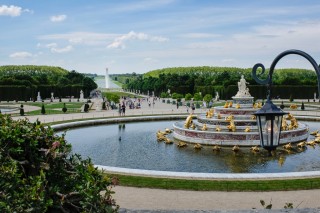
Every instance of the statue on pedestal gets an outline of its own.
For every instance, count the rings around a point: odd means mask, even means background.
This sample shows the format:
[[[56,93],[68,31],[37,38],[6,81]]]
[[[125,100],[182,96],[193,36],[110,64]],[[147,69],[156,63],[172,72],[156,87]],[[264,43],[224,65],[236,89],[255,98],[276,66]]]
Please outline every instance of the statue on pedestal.
[[[80,92],[80,100],[83,100],[84,99],[84,95],[82,89]]]
[[[248,84],[244,78],[244,75],[242,75],[240,81],[238,83],[238,91],[236,95],[236,97],[238,97],[251,96],[249,92],[249,88],[247,87],[247,83]]]
[[[40,92],[38,92],[37,101],[41,101],[40,102],[42,101],[40,94]]]

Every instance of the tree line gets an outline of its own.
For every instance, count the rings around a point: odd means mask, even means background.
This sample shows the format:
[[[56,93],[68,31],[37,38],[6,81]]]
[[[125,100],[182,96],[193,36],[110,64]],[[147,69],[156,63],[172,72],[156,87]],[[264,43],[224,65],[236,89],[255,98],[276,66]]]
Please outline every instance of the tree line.
[[[157,96],[168,91],[168,89],[173,93],[184,94],[193,94],[201,92],[203,95],[208,94],[214,95],[217,91],[222,99],[230,99],[237,91],[237,83],[241,77],[242,74],[248,83],[251,95],[257,98],[265,98],[266,90],[265,86],[257,84],[251,75],[251,68],[219,67],[211,67],[205,66],[203,67],[181,67],[167,68],[151,71],[142,75],[135,76],[135,78],[130,79],[125,86],[125,89],[139,90],[144,93],[154,91]],[[301,69],[278,69],[274,71],[273,78],[274,90],[273,92],[274,96],[281,96],[281,98],[288,98],[293,95],[297,98],[313,98],[313,93],[317,91],[317,77],[315,72],[311,70]],[[259,77],[262,79],[267,79],[268,69],[266,72]]]
[[[27,100],[36,98],[38,92],[40,92],[43,98],[51,98],[51,92],[53,92],[56,97],[62,97],[71,96],[78,97],[80,93],[80,90],[83,90],[85,97],[89,95],[90,91],[97,88],[97,85],[91,77],[88,77],[83,74],[79,73],[74,70],[68,71],[60,67],[45,66],[25,65],[17,66],[19,65],[13,65],[9,66],[0,66],[0,100]]]

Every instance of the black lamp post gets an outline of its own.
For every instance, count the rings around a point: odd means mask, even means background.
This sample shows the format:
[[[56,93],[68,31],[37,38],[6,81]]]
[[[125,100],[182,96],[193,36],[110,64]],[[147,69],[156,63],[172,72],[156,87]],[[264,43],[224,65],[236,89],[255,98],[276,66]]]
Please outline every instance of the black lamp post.
[[[285,56],[291,54],[296,54],[301,56],[307,59],[311,63],[315,70],[318,78],[318,94],[320,94],[320,71],[319,67],[315,61],[311,56],[304,52],[299,50],[287,50],[278,55],[274,60],[271,65],[269,72],[268,78],[264,80],[259,79],[256,74],[258,68],[262,68],[261,76],[265,71],[263,64],[259,63],[254,66],[252,70],[252,76],[254,80],[258,83],[267,85],[267,100],[265,104],[261,109],[254,113],[256,117],[257,121],[260,138],[260,142],[261,146],[270,152],[275,149],[279,145],[281,130],[281,124],[283,115],[288,114],[282,111],[282,110],[272,103],[271,98],[272,76],[275,67],[279,60]]]

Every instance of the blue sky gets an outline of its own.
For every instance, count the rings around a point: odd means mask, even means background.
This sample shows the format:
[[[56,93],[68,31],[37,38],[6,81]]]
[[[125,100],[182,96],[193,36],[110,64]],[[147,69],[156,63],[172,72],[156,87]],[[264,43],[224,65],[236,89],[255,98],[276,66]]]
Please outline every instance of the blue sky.
[[[281,52],[288,49],[300,49],[310,54],[320,64],[320,1],[304,0],[270,0],[266,1],[248,0],[227,0],[223,1],[213,0],[113,0],[60,0],[4,1],[0,0],[0,24],[1,28],[0,37],[0,65],[17,65],[26,64],[59,66],[69,70],[75,70],[79,72],[103,74],[107,66],[111,74],[126,73],[144,73],[151,70],[169,67],[186,66],[213,66],[250,67],[259,62],[269,67],[273,59]],[[297,56],[286,56],[276,67],[312,68],[305,59]]]

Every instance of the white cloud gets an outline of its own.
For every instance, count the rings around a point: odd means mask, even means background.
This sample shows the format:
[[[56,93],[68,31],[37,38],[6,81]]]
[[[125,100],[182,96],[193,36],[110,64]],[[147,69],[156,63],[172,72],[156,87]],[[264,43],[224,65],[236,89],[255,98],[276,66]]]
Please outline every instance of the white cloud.
[[[32,57],[32,54],[28,52],[23,51],[21,52],[16,52],[9,55],[10,58],[27,58]]]
[[[64,40],[71,43],[72,44],[80,44],[94,46],[99,46],[104,45],[106,44],[108,40],[112,40],[117,37],[121,35],[117,34],[106,34],[102,33],[82,32],[73,32],[71,33],[61,34],[57,34],[43,35],[38,37],[38,39],[45,40]]]
[[[147,63],[154,63],[158,62],[158,60],[150,57],[146,57],[148,58],[144,58],[144,62]]]
[[[147,34],[143,33],[136,33],[133,31],[131,31],[127,34],[123,35],[116,38],[115,39],[112,43],[107,46],[107,48],[119,48],[123,49],[126,47],[124,42],[130,40],[143,40],[159,42],[164,42],[169,40],[169,39],[164,37],[158,36],[151,36]]]
[[[22,8],[17,6],[12,5],[8,6],[7,5],[3,5],[1,6],[0,7],[0,15],[5,16],[9,16],[13,17],[20,16],[22,11]]]
[[[67,17],[66,15],[59,15],[55,16],[51,16],[50,19],[52,22],[60,22],[64,21]]]
[[[63,48],[57,48],[56,46],[52,46],[51,48],[51,52],[56,53],[64,53],[69,52],[73,50],[73,47],[70,45],[67,46]]]

